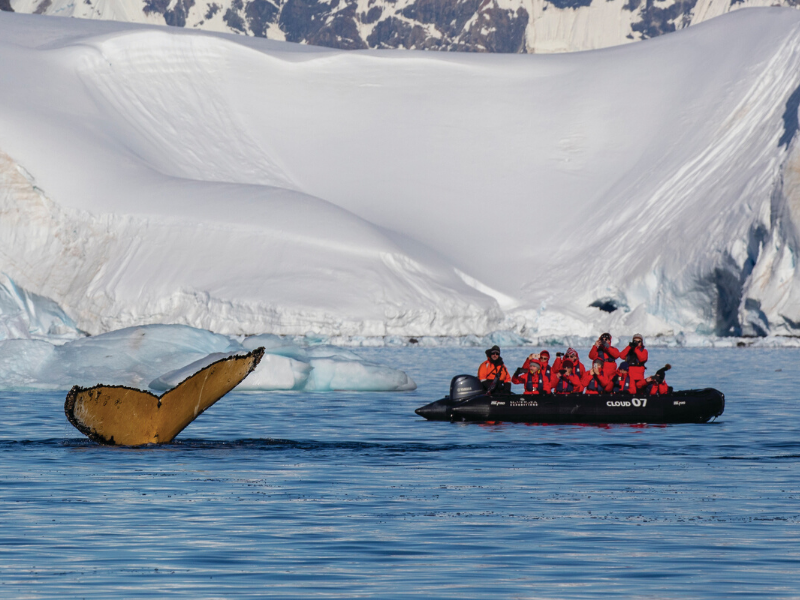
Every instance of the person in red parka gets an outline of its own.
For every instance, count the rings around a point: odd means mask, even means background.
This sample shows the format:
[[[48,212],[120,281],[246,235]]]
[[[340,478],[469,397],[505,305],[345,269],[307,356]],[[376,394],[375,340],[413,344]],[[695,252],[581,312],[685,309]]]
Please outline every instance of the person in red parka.
[[[667,364],[663,368],[658,370],[654,375],[642,381],[638,388],[639,392],[650,396],[666,394],[670,393],[672,390],[665,381],[665,372],[671,369],[671,365]]]
[[[606,376],[603,371],[604,362],[598,359],[593,362],[591,371],[585,373],[582,379],[582,385],[586,394],[594,395],[611,392],[613,388],[613,383],[612,379]]]
[[[623,361],[620,364],[615,375],[612,379],[612,393],[617,394],[635,394],[638,390],[637,385],[638,381],[630,377],[628,364]]]
[[[619,358],[627,362],[629,366],[629,373],[632,378],[639,382],[643,382],[645,378],[645,365],[648,359],[648,352],[643,343],[643,337],[639,334],[635,334],[630,342],[620,353]]]
[[[573,366],[571,361],[565,359],[562,362],[560,370],[553,373],[551,380],[551,385],[552,391],[556,394],[580,393],[583,389],[581,381],[573,372]]]
[[[551,376],[551,368],[549,364],[550,354],[546,349],[537,354],[530,354],[523,365],[523,370],[527,371],[532,360],[539,362],[543,376],[550,380]]]
[[[608,377],[613,377],[616,373],[616,359],[620,357],[620,352],[611,345],[612,336],[608,333],[603,333],[600,337],[594,344],[589,353],[589,358],[593,360],[599,359],[604,361],[604,374]]]
[[[522,368],[517,369],[512,379],[512,384],[524,384],[524,395],[550,394],[551,390],[550,380],[543,376],[540,363],[535,360],[530,360],[527,372]]]
[[[496,345],[485,351],[487,360],[480,365],[478,372],[478,377],[487,390],[510,392],[510,387],[511,377],[506,368],[500,355],[500,348]],[[494,380],[499,379],[499,381]]]
[[[577,351],[572,348],[568,348],[563,358],[562,358],[558,352],[556,359],[553,364],[553,370],[559,371],[562,363],[564,359],[569,359],[573,364],[573,373],[582,379],[586,372],[586,368],[580,361]]]

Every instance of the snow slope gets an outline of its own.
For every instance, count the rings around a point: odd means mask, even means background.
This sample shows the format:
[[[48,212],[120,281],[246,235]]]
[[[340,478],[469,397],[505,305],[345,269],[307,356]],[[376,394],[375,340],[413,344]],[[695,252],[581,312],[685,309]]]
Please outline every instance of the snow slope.
[[[47,15],[156,24],[242,34],[343,49],[394,48],[495,52],[549,53],[596,49],[659,36],[741,8],[764,6],[798,6],[797,0],[342,0],[165,0],[0,0],[0,9]]]
[[[797,266],[800,181],[796,132],[800,81],[800,12],[779,8],[739,11],[675,34],[634,45],[580,54],[543,56],[344,52],[220,34],[1,13],[0,26],[0,269],[21,288],[56,301],[78,328],[93,333],[144,323],[181,323],[229,334],[318,332],[331,335],[481,335],[503,328],[530,335],[592,335],[600,329],[649,335],[800,333],[800,283]]]

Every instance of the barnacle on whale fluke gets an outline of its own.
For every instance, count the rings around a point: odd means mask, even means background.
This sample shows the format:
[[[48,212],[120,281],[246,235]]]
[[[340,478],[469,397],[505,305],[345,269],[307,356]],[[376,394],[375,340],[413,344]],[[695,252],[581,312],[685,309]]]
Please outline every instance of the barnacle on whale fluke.
[[[198,416],[237,385],[257,367],[265,351],[262,346],[244,355],[231,356],[212,363],[186,379],[174,388],[159,397],[149,392],[122,386],[99,385],[89,388],[73,387],[67,395],[64,408],[67,418],[73,426],[93,440],[103,444],[133,446],[168,443]]]

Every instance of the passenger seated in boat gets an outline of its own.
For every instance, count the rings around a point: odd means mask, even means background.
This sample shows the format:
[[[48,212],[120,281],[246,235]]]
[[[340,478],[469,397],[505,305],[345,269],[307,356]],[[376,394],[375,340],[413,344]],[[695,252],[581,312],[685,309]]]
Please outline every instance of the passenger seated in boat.
[[[589,358],[593,360],[599,359],[604,361],[604,374],[608,377],[612,377],[617,373],[616,360],[620,355],[620,351],[611,345],[612,337],[609,333],[603,333],[594,344],[589,353]]]
[[[594,395],[611,392],[613,388],[613,383],[612,379],[606,376],[603,371],[604,364],[602,360],[598,359],[593,361],[591,371],[585,373],[582,379],[582,385],[586,394]]]
[[[543,375],[549,380],[551,377],[551,368],[549,364],[550,356],[550,352],[546,349],[537,354],[530,354],[523,365],[523,370],[527,371],[532,360],[539,361]]]
[[[496,345],[485,351],[487,360],[480,365],[478,372],[478,377],[481,381],[485,389],[492,391],[499,391],[510,392],[511,376],[506,368],[500,355],[500,348]]]
[[[617,394],[634,394],[637,392],[636,381],[629,374],[629,368],[627,362],[623,361],[620,364],[615,375],[612,379],[612,393]]]
[[[580,361],[577,351],[572,348],[568,348],[562,359],[561,353],[557,353],[557,357],[553,365],[553,369],[556,371],[560,370],[563,359],[569,359],[573,364],[573,370],[575,375],[582,379],[586,372],[586,368]]]
[[[580,393],[583,389],[581,381],[573,372],[573,363],[566,359],[562,361],[560,370],[554,372],[551,381],[551,386],[555,394],[559,394]]]
[[[630,342],[620,353],[619,357],[628,363],[629,367],[629,373],[632,379],[637,381],[637,385],[643,385],[645,377],[645,365],[648,359],[648,351],[644,346],[642,334],[635,334]]]
[[[524,395],[550,394],[551,390],[550,380],[543,376],[540,363],[535,360],[530,360],[527,372],[524,368],[518,368],[515,372],[511,383],[524,385]]]
[[[673,389],[665,383],[665,375],[666,371],[671,369],[671,365],[667,364],[663,368],[658,370],[654,375],[645,379],[639,387],[639,392],[650,396],[654,395],[669,394]]]

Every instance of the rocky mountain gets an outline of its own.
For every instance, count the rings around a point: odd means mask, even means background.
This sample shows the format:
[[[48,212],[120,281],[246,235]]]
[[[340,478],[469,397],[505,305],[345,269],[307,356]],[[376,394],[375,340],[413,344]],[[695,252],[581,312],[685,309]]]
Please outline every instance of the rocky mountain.
[[[235,33],[341,49],[394,48],[479,52],[542,53],[577,51],[606,47],[659,36],[741,8],[761,6],[799,6],[799,0],[0,0],[0,10],[70,17],[147,23]]]

